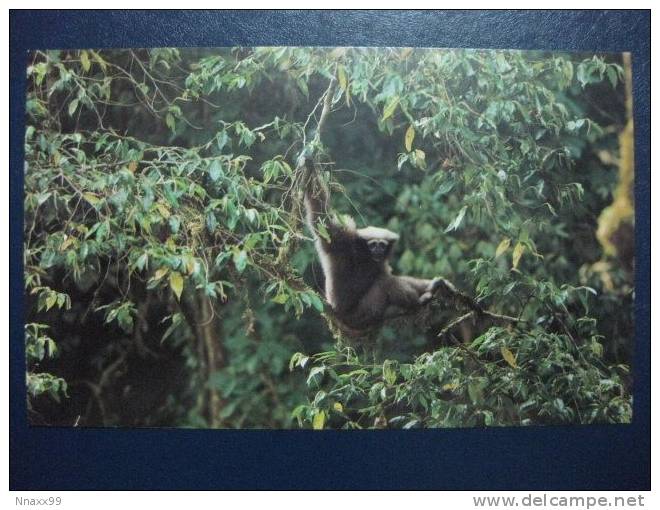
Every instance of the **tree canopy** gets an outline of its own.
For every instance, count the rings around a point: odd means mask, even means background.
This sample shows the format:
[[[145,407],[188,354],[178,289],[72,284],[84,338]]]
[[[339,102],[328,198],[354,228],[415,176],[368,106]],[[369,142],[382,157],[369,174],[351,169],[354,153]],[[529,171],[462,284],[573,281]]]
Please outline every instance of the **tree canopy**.
[[[623,56],[510,51],[276,47],[264,48],[34,51],[29,60],[25,146],[24,250],[27,387],[30,421],[35,424],[277,428],[396,428],[630,422],[632,413],[630,368],[633,328],[632,240],[622,225],[631,226],[632,141],[627,63]],[[334,329],[322,291],[322,272],[300,214],[302,191],[296,160],[306,152],[332,191],[333,207],[364,225],[384,226],[401,234],[392,265],[396,273],[446,277],[483,309],[521,319],[506,325],[472,313],[458,300],[437,300],[418,316],[388,324],[366,341],[353,342]],[[331,110],[319,127],[323,97],[329,89]]]

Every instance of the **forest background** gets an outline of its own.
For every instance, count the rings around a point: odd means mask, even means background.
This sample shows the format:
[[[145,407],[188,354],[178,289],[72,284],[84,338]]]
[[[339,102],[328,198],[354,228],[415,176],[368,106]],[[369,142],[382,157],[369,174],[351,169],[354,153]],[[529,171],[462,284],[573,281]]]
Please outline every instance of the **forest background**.
[[[32,424],[84,426],[170,426],[250,428],[339,428],[430,427],[612,422],[631,421],[633,310],[633,172],[630,65],[627,56],[462,50],[278,48],[35,51],[28,68],[24,254],[28,413]],[[401,234],[393,262],[395,273],[445,277],[489,311],[521,318],[518,324],[485,324],[480,319],[455,322],[467,313],[458,302],[437,302],[421,316],[387,325],[365,345],[336,337],[321,291],[322,277],[309,234],[300,223],[296,161],[303,149],[311,154],[323,178],[332,183],[334,206],[363,224],[385,226]],[[316,131],[324,95],[330,89],[332,107],[320,133]]]

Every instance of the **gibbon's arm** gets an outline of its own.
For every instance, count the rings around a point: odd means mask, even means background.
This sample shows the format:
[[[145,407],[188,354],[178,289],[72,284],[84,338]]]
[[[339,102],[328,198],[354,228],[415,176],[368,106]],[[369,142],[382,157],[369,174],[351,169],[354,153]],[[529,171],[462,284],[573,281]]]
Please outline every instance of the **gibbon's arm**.
[[[327,190],[320,182],[315,186],[308,185],[305,191],[306,222],[316,238],[320,240],[325,249],[332,250],[333,246],[338,248],[342,244],[347,241],[353,240],[356,236],[356,231],[354,222],[351,218],[344,224],[333,218],[329,211],[329,198]],[[330,242],[321,235],[318,226],[320,221],[324,225],[330,239]]]
[[[318,237],[318,232],[317,225],[319,221],[325,221],[327,224],[329,202],[327,192],[320,186],[315,186],[316,189],[310,191],[311,185],[306,188],[304,200],[306,213],[306,221],[310,229]]]

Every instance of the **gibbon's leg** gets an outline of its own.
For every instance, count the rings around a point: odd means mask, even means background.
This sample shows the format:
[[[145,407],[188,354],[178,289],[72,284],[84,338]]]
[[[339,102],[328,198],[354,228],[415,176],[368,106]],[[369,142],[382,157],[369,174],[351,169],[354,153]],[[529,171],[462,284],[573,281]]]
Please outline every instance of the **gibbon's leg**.
[[[424,279],[407,276],[397,276],[393,278],[403,282],[410,286],[414,289],[420,294],[431,290],[431,286],[435,280]]]
[[[404,287],[412,288],[416,293],[416,305],[424,305],[430,301],[437,286],[437,279],[432,280],[416,278],[408,276],[399,276],[395,277],[402,285]]]
[[[392,276],[387,281],[387,287],[388,305],[408,310],[414,309],[428,301],[431,296],[429,292],[432,284],[431,280],[420,279],[407,276]],[[428,299],[424,300],[421,298],[429,294]]]

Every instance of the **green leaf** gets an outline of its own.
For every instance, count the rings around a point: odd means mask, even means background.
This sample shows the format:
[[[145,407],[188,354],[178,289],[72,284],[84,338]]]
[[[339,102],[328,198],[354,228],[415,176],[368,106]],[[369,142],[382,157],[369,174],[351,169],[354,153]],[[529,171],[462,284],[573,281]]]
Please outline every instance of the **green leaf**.
[[[239,250],[233,253],[233,261],[236,268],[239,273],[242,273],[245,269],[247,265],[248,260],[247,253],[243,250]]]
[[[182,275],[178,272],[171,272],[169,278],[169,283],[171,288],[175,294],[179,301],[183,290],[184,282]]]
[[[212,162],[209,169],[209,175],[212,181],[217,181],[222,175],[222,169],[220,161],[216,159],[212,161]]]
[[[278,304],[283,304],[287,302],[289,299],[289,294],[279,293],[274,297],[270,300]]]
[[[250,223],[254,224],[258,219],[258,211],[253,208],[249,208],[244,210],[245,217],[247,218]]]
[[[436,191],[437,196],[440,196],[445,194],[452,190],[455,185],[455,181],[451,180],[448,180],[439,185]]]
[[[609,80],[613,88],[616,88],[618,80],[618,78],[616,70],[613,66],[608,66],[606,71],[607,77]]]
[[[506,362],[513,368],[517,368],[517,364],[516,359],[514,355],[507,347],[503,346],[502,346],[500,350],[503,357]]]
[[[163,218],[167,219],[170,217],[170,213],[169,209],[165,206],[165,204],[161,202],[157,202],[155,206],[158,211]]]
[[[176,127],[176,122],[174,116],[170,113],[169,112],[166,116],[165,121],[168,128],[173,132],[175,131]]]
[[[148,260],[148,254],[145,252],[138,258],[135,264],[136,268],[140,270],[141,271],[146,267]]]
[[[168,273],[169,269],[164,267],[160,267],[155,273],[152,279],[155,281],[161,279]]]
[[[444,232],[447,233],[451,231],[457,230],[461,223],[465,215],[467,210],[467,206],[463,206],[456,217],[448,226],[445,230]]]
[[[506,238],[501,241],[497,247],[495,255],[495,259],[496,258],[503,254],[510,247],[511,241],[509,238]]]
[[[218,151],[221,152],[229,140],[229,136],[227,135],[226,131],[222,130],[217,136],[217,143]]]
[[[405,147],[408,152],[410,152],[412,148],[412,144],[415,136],[415,132],[414,128],[411,124],[407,130],[405,134]]]
[[[321,410],[317,410],[316,414],[314,416],[312,424],[314,430],[322,430],[324,427],[326,417],[325,412],[326,411]]]
[[[83,193],[83,196],[87,202],[94,206],[98,204],[100,200],[97,196],[92,193],[88,192],[84,192],[86,193]]]
[[[85,72],[89,72],[91,65],[87,51],[83,50],[80,54],[80,58],[82,67]]]
[[[383,379],[389,386],[393,385],[396,381],[396,373],[393,368],[393,364],[391,360],[386,360],[383,364]]]
[[[382,121],[386,120],[393,114],[397,107],[400,99],[399,96],[393,96],[390,100],[385,107],[383,111]]]
[[[107,68],[107,64],[103,58],[95,51],[91,49],[91,54],[101,67],[104,72],[105,72]]]
[[[309,361],[309,357],[304,354],[300,352],[295,352],[291,357],[289,364],[289,370],[291,371],[297,366],[304,368]]]
[[[416,149],[414,153],[415,155],[415,160],[417,164],[418,168],[426,169],[425,152],[420,149]]]
[[[518,242],[514,248],[513,254],[512,257],[512,262],[513,268],[517,268],[518,265],[523,254],[525,249],[525,245],[520,242]]]
[[[502,296],[506,296],[507,295],[514,289],[518,282],[512,282],[507,285],[507,287],[506,285],[502,291]]]
[[[55,305],[57,301],[57,295],[55,292],[51,292],[46,298],[46,311],[47,311]]]
[[[178,216],[171,216],[169,219],[168,224],[169,222],[170,229],[173,234],[177,234],[179,230],[180,226],[180,220]]]
[[[76,98],[69,103],[68,110],[68,115],[73,116],[78,107],[79,102],[80,101]]]
[[[483,389],[482,384],[478,381],[472,381],[468,383],[468,394],[473,404],[477,405],[483,401]]]
[[[311,304],[317,311],[322,313],[324,309],[324,305],[323,302],[316,293],[309,292],[311,293],[308,293],[309,298],[310,296]]]
[[[591,350],[597,357],[601,358],[603,355],[603,345],[596,340],[593,340],[590,345]]]

